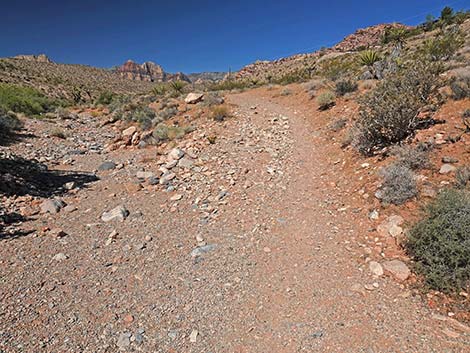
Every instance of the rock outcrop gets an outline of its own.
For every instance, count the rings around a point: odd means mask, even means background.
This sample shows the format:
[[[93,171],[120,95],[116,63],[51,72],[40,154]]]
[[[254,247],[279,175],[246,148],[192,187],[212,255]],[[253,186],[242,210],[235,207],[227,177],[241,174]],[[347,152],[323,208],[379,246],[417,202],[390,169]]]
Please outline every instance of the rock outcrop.
[[[18,55],[13,57],[14,59],[18,59],[23,60],[35,62],[49,63],[53,63],[53,62],[49,57],[44,54],[41,54],[37,55]]]
[[[161,66],[150,61],[139,64],[129,59],[127,62],[120,66],[114,70],[122,76],[128,79],[140,81],[155,82],[164,82],[168,81],[181,80],[185,81],[190,82],[189,78],[185,74],[181,73],[170,74],[165,72]]]

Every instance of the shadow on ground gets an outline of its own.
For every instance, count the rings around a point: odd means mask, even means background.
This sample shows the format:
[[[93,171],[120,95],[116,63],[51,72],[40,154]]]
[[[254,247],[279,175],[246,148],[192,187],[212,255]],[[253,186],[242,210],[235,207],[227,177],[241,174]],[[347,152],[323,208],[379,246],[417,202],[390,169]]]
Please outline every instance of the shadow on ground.
[[[98,180],[97,176],[91,173],[76,171],[65,171],[49,170],[45,165],[33,160],[26,159],[0,151],[0,196],[23,196],[28,195],[39,197],[48,198],[61,195],[67,192],[66,183],[74,182],[73,188],[79,187],[83,188],[87,184]],[[11,210],[5,210],[0,204],[0,240],[10,238],[14,238],[26,235],[32,232],[21,230],[20,225],[27,220],[23,216]]]

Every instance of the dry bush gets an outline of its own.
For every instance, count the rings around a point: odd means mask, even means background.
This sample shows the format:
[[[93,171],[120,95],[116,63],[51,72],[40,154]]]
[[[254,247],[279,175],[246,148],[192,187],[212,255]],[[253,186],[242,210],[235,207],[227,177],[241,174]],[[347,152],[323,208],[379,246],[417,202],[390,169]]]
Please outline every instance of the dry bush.
[[[219,105],[211,108],[210,114],[212,119],[219,122],[223,121],[230,116],[230,112],[227,106],[223,105]]]
[[[382,169],[380,174],[383,178],[382,186],[378,193],[382,201],[387,204],[391,204],[400,205],[417,195],[417,188],[415,176],[411,169],[404,165],[396,163],[394,163]]]
[[[377,149],[399,142],[412,135],[419,125],[418,114],[421,108],[427,104],[431,96],[436,90],[438,79],[438,67],[431,63],[422,61],[418,61],[409,64],[407,68],[403,69],[381,81],[376,88],[360,100],[360,115],[355,127],[355,135],[353,143],[356,149],[365,155],[370,155]]]
[[[331,91],[326,91],[322,93],[316,98],[316,101],[319,107],[318,109],[322,111],[330,108],[334,106],[336,102],[336,98],[335,94]]]
[[[394,146],[391,151],[392,155],[396,156],[396,163],[403,165],[413,170],[425,169],[430,167],[429,152],[435,147],[431,144],[423,143],[419,143],[416,147],[408,146],[409,145],[401,146]]]

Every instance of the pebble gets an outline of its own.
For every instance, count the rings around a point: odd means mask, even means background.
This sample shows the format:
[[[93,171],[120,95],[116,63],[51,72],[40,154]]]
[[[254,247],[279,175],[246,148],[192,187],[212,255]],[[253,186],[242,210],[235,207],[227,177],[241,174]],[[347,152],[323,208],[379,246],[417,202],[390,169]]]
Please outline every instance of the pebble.
[[[443,164],[440,169],[439,172],[441,174],[447,174],[452,172],[456,170],[456,167],[450,164]]]
[[[122,221],[128,217],[129,213],[129,212],[125,207],[121,205],[122,206],[117,206],[117,207],[108,212],[104,212],[101,217],[102,222],[108,222],[116,220],[121,221]]]
[[[193,257],[197,257],[202,255],[206,253],[215,249],[217,245],[213,244],[208,244],[203,246],[197,247],[196,248],[192,250],[191,255]]]
[[[385,273],[384,272],[383,268],[381,264],[375,261],[370,261],[369,264],[369,268],[372,273],[376,276],[381,276]]]
[[[411,272],[408,267],[405,263],[399,260],[390,260],[392,261],[387,261],[382,263],[383,268],[385,273],[389,273],[390,274],[395,278],[400,281],[404,281],[410,276]]]
[[[197,337],[199,333],[197,330],[192,330],[191,335],[190,333],[189,339],[191,343],[196,343],[197,341]]]
[[[59,253],[53,256],[53,260],[60,262],[65,260],[69,257],[63,253]]]
[[[98,171],[108,171],[112,170],[116,168],[116,163],[115,163],[111,161],[107,161],[103,163],[98,167]]]

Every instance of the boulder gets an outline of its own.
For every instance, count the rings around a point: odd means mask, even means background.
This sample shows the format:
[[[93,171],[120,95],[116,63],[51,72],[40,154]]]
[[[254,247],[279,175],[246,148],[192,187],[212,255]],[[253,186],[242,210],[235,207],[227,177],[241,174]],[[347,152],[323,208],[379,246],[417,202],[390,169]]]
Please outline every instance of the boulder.
[[[381,263],[385,273],[387,273],[391,275],[395,278],[400,281],[404,281],[410,276],[411,272],[407,265],[403,262],[399,260],[390,260],[392,261],[387,261],[383,263]]]
[[[101,219],[104,222],[108,222],[116,220],[122,221],[128,217],[129,213],[129,212],[125,207],[121,205],[116,207],[110,211],[109,212],[105,212],[102,214]]]
[[[199,93],[189,93],[185,99],[185,102],[188,104],[195,104],[199,102],[203,99],[204,95],[205,94]]]

